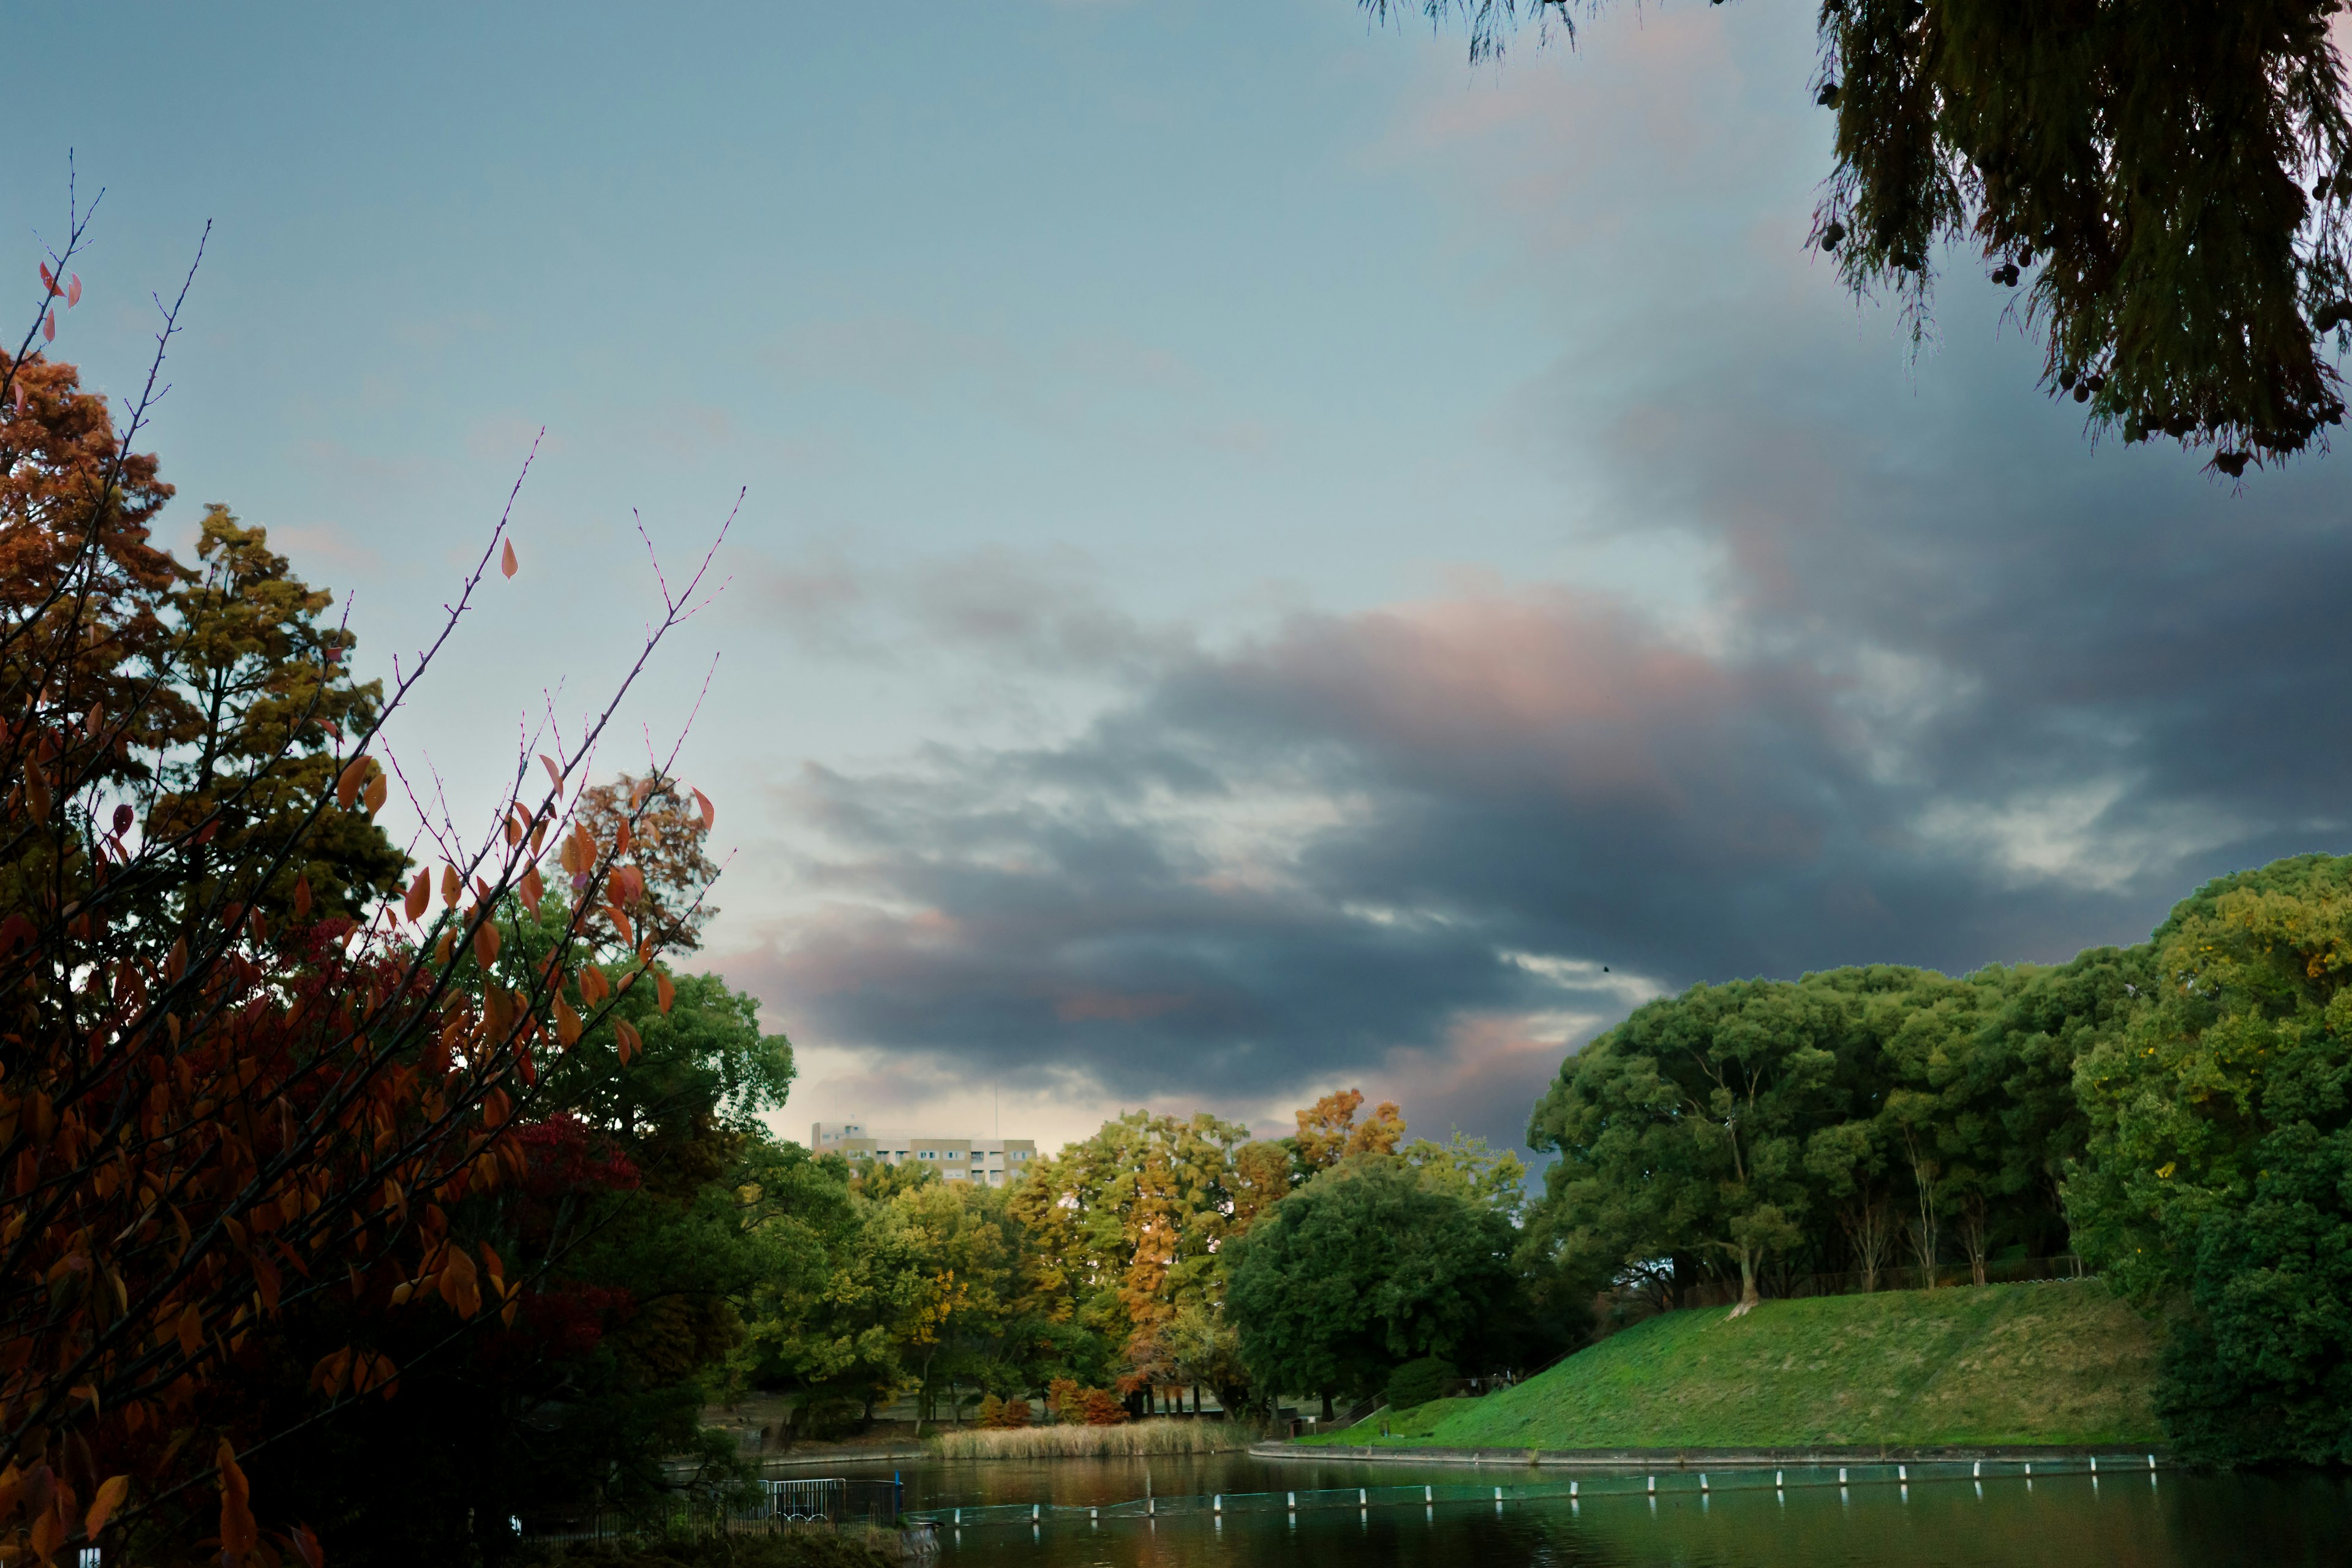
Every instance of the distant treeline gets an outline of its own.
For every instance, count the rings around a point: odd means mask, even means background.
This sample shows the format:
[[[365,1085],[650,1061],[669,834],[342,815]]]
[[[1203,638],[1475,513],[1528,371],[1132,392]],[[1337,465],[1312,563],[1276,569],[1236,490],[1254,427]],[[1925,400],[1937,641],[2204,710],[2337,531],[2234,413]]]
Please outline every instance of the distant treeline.
[[[1736,1279],[1744,1308],[1793,1276],[1851,1272],[1868,1286],[1893,1267],[1967,1264],[1979,1281],[1996,1261],[2069,1250],[2171,1325],[2161,1410],[2184,1450],[2237,1461],[2352,1460],[2352,858],[2306,855],[2214,881],[2180,903],[2145,944],[2089,950],[2063,966],[1995,966],[1963,977],[1885,965],[1708,985],[1647,1005],[1568,1059],[1530,1118],[1529,1144],[1558,1152],[1521,1243],[1541,1268],[1617,1292]]]

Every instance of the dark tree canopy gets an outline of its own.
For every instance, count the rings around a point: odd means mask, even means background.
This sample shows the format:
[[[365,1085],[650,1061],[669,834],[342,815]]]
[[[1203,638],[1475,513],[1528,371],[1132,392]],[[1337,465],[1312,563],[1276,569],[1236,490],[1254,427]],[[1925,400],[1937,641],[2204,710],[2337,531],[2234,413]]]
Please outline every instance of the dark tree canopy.
[[[2345,222],[2352,205],[2352,121],[2346,116],[2344,64],[2328,30],[2341,0],[2164,0],[2129,5],[2086,0],[1823,0],[1819,17],[1822,68],[1811,90],[1836,117],[1836,163],[1811,232],[1856,292],[1892,291],[1922,325],[1941,247],[1972,247],[1998,283],[2022,289],[2021,311],[2047,344],[2042,385],[2084,405],[2094,427],[2118,430],[2127,443],[2160,435],[2214,450],[2213,467],[2230,477],[2324,441],[2346,410],[2330,352],[2352,344]],[[1471,25],[1473,58],[1491,57],[1523,18],[1573,24],[1566,0],[1413,0],[1433,22],[1459,16]],[[1360,0],[1383,18],[1407,0]]]

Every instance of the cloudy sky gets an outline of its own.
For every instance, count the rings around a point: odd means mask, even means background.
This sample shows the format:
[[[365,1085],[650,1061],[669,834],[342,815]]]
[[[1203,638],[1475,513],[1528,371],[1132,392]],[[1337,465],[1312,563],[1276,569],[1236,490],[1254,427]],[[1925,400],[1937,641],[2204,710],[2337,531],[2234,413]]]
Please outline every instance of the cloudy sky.
[[[682,769],[716,798],[728,868],[709,954],[801,1049],[790,1131],[815,1119],[1058,1141],[1123,1108],[1212,1109],[1274,1131],[1296,1104],[1343,1084],[1401,1099],[1416,1131],[1512,1142],[1561,1054],[1661,989],[1867,960],[1964,968],[2138,938],[2197,880],[2295,850],[2344,848],[2350,521],[2342,457],[2221,485],[2180,453],[2086,443],[2077,412],[2032,390],[2040,348],[1975,267],[1956,257],[1923,346],[1801,248],[1828,149],[1806,7],[1759,0],[1620,5],[1579,37],[1471,68],[1460,34],[1370,26],[1349,0],[1000,0],[989,5],[179,7],[12,21],[22,85],[0,186],[17,275],[63,227],[67,159],[106,195],[60,352],[111,395],[136,384],[155,310],[214,223],[152,445],[180,488],[174,529],[226,500],[346,598],[373,669],[417,646],[545,428],[515,520],[524,572],[495,588],[399,732],[479,820],[534,713],[579,716],[619,679],[656,592],[636,523],[675,574],[746,495],[717,568],[727,584],[637,688],[608,770],[683,742]]]

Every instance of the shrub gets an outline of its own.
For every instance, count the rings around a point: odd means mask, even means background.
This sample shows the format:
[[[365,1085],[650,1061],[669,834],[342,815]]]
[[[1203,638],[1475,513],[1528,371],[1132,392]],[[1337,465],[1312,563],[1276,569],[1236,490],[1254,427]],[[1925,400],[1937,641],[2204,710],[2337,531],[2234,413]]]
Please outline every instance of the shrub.
[[[1024,1428],[1031,1425],[1033,1418],[1033,1410],[1029,1402],[1024,1399],[1016,1399],[1004,1402],[1002,1407],[1001,1426],[1007,1429]]]
[[[1080,1393],[1079,1406],[1085,1426],[1108,1426],[1124,1424],[1129,1419],[1126,1407],[1116,1394],[1107,1389],[1086,1389]]]
[[[1446,1395],[1457,1375],[1456,1367],[1441,1357],[1428,1356],[1405,1363],[1393,1372],[1387,1385],[1387,1403],[1393,1412],[1413,1408]]]

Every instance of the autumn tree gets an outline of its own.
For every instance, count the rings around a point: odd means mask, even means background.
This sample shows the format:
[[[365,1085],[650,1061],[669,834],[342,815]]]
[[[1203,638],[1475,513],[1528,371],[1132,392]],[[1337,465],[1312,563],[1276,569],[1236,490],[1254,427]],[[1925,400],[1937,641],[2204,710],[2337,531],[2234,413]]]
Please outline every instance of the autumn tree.
[[[2276,0],[2203,6],[1987,5],[1969,0],[1826,0],[1818,12],[1822,68],[1805,91],[1835,120],[1835,161],[1811,235],[1858,294],[1887,289],[1922,322],[1945,247],[1973,251],[1996,285],[2021,290],[2021,312],[2044,336],[2043,385],[2129,442],[2158,436],[2216,448],[2212,466],[2231,477],[2324,441],[2346,407],[2332,356],[2352,342],[2352,284],[2346,264],[2347,215],[2352,212],[2352,121],[2347,121],[2345,66],[2331,27],[2338,0]],[[1360,0],[1381,17],[1413,6],[1435,21],[1460,15],[1471,23],[1473,58],[1495,54],[1516,26],[1531,16],[1574,28],[1567,0]]]
[[[502,521],[460,588],[440,637],[375,706],[330,677],[310,595],[224,521],[211,565],[267,595],[172,601],[203,580],[149,542],[148,526],[167,495],[152,458],[133,454],[181,306],[165,308],[155,365],[119,432],[68,370],[29,354],[81,293],[70,267],[85,228],[79,213],[63,252],[44,267],[37,322],[0,374],[0,1549],[40,1562],[92,1541],[169,1557],[209,1535],[230,1564],[291,1552],[317,1568],[317,1538],[286,1516],[298,1499],[254,1499],[245,1468],[256,1454],[353,1404],[395,1394],[404,1368],[367,1331],[370,1321],[441,1319],[446,1339],[512,1316],[520,1283],[493,1245],[452,1218],[528,1166],[514,1131],[534,1116],[544,1063],[561,1061],[611,1010],[578,984],[574,967],[593,954],[669,1000],[652,942],[603,945],[576,921],[528,975],[466,984],[464,965],[491,966],[537,889],[535,855],[551,835],[572,844],[593,888],[609,885],[622,857],[572,820],[564,780],[585,770],[614,710],[552,750],[546,785],[531,788],[519,762],[501,830],[470,844],[451,833],[439,878],[422,872],[394,911],[367,908],[372,874],[323,824],[374,817],[391,793],[380,733],[497,566],[517,569]],[[288,1349],[345,1323],[356,1331],[308,1365],[300,1415],[257,1414],[250,1389]],[[235,671],[211,777],[185,767],[201,670]],[[692,585],[668,604],[619,691],[694,605]],[[204,641],[207,623],[233,642],[238,619],[268,647],[230,656]],[[309,866],[362,864],[358,875],[312,886]],[[278,650],[281,679],[247,681]]]
[[[708,851],[708,839],[715,816],[706,795],[656,770],[641,777],[623,772],[615,781],[583,790],[577,810],[578,820],[598,842],[622,842],[643,878],[630,911],[663,951],[682,954],[698,950],[702,929],[719,911],[703,897],[720,873]]]
[[[1350,1089],[1324,1095],[1310,1107],[1297,1111],[1296,1149],[1298,1162],[1307,1173],[1330,1168],[1348,1156],[1368,1152],[1392,1153],[1407,1131],[1397,1104],[1381,1100],[1361,1124],[1354,1120],[1365,1099],[1360,1089]]]

